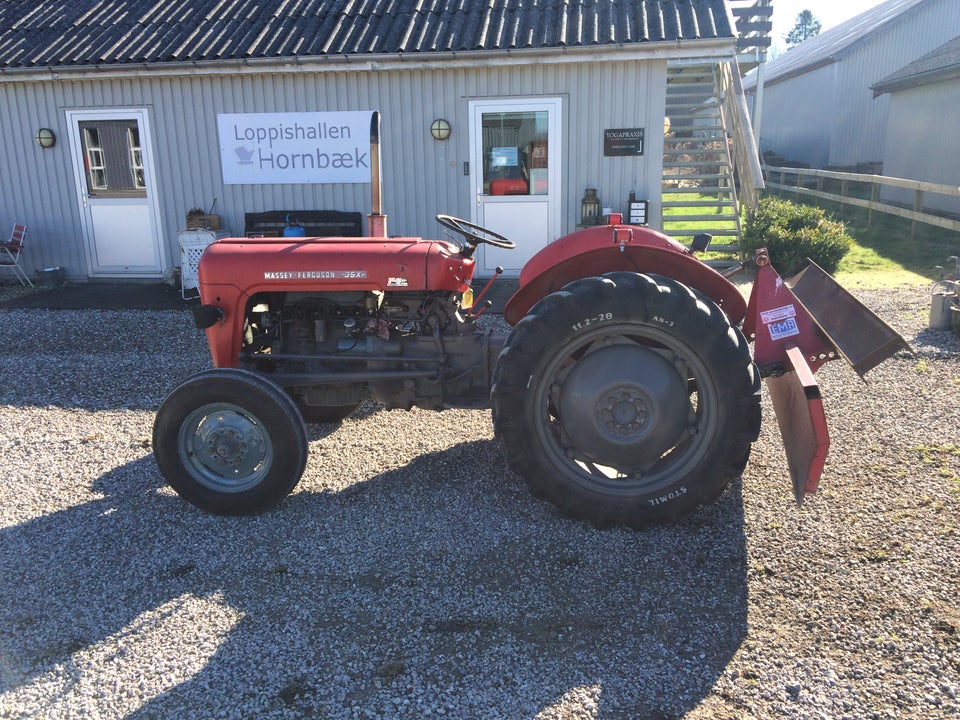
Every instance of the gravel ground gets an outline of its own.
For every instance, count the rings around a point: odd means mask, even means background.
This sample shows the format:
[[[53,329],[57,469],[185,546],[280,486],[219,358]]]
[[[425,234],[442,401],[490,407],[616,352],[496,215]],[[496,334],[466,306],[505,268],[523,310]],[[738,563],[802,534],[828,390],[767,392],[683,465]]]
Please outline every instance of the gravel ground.
[[[183,312],[2,310],[0,409],[0,718],[624,718],[940,718],[960,716],[960,441],[960,342],[949,332],[926,331],[930,289],[906,288],[857,294],[909,340],[917,355],[900,354],[869,374],[867,385],[839,362],[819,372],[834,440],[820,492],[798,509],[793,502],[778,433],[766,398],[764,427],[747,471],[717,502],[679,525],[641,531],[596,531],[585,524],[560,519],[507,471],[486,411],[364,411],[337,427],[311,426],[310,463],[297,491],[272,511],[248,518],[216,518],[192,508],[164,486],[150,454],[154,409],[178,380],[209,365],[203,338]]]

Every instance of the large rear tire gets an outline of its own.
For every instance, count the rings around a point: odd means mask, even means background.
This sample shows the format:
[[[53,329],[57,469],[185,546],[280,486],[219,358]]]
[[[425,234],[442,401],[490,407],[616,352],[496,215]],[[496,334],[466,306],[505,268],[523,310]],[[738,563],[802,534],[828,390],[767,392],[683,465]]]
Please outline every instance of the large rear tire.
[[[494,375],[492,394],[494,426],[511,467],[524,478],[533,494],[554,504],[563,515],[587,520],[599,527],[632,526],[678,520],[703,503],[712,502],[745,467],[760,424],[759,377],[743,335],[708,298],[675,281],[661,276],[619,272],[575,281],[538,302],[515,327],[501,352]]]
[[[173,390],[161,404],[154,423],[153,436],[154,455],[160,471],[173,489],[188,501],[207,511],[219,514],[244,514],[262,510],[283,498],[296,486],[306,466],[308,450],[306,429],[299,410],[283,389],[261,375],[250,371],[234,369],[213,369],[190,377]]]

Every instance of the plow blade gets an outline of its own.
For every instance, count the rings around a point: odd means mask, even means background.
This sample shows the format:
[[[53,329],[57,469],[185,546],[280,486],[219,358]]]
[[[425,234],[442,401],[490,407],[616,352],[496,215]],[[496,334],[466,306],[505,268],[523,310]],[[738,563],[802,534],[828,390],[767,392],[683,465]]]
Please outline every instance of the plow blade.
[[[793,347],[786,352],[789,370],[779,377],[767,377],[766,382],[782,437],[797,504],[801,504],[805,494],[815,492],[823,470],[830,442],[828,428],[819,387],[799,348]]]
[[[806,493],[815,492],[824,467],[830,440],[819,386],[813,373],[826,362],[844,357],[862,379],[864,374],[900,350],[911,350],[904,339],[814,263],[789,280],[783,281],[770,264],[765,248],[756,253],[757,273],[744,324],[744,333],[754,340],[754,358],[766,382],[783,440],[796,499],[799,505]]]
[[[851,365],[860,377],[900,350],[911,350],[906,341],[883,321],[836,282],[833,278],[811,261],[807,268],[787,281],[787,285],[818,326],[840,353]]]

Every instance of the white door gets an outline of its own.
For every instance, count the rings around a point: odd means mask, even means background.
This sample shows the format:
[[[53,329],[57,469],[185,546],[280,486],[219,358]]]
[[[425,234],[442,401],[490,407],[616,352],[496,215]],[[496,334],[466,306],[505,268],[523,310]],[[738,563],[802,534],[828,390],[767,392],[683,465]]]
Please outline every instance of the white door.
[[[509,275],[517,275],[527,260],[560,234],[560,176],[561,101],[558,97],[532,100],[508,99],[474,101],[470,102],[471,181],[476,197],[474,222],[505,236],[518,245],[513,251],[481,245],[478,254],[480,275],[490,275],[498,265]]]
[[[90,277],[160,277],[165,269],[165,255],[162,250],[161,233],[146,110],[141,109],[123,110],[112,109],[92,111],[67,111],[67,121],[71,136],[71,150]]]

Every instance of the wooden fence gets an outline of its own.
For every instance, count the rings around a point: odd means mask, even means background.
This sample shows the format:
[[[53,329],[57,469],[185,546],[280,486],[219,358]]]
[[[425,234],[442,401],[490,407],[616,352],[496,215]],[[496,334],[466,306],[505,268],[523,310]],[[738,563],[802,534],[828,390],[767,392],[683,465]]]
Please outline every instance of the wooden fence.
[[[849,205],[865,208],[869,211],[868,222],[872,222],[872,215],[874,211],[895,215],[912,220],[914,233],[919,222],[955,231],[960,231],[960,219],[932,213],[923,209],[924,193],[943,195],[958,199],[958,208],[960,208],[960,187],[918,181],[884,176],[790,167],[764,166],[766,184],[767,189],[774,189],[836,202],[842,206]],[[912,208],[881,201],[879,195],[881,186],[894,187],[913,191],[914,199]],[[828,192],[823,189],[825,179],[840,181],[840,193]],[[857,195],[866,194],[864,186],[869,188],[869,199]]]

